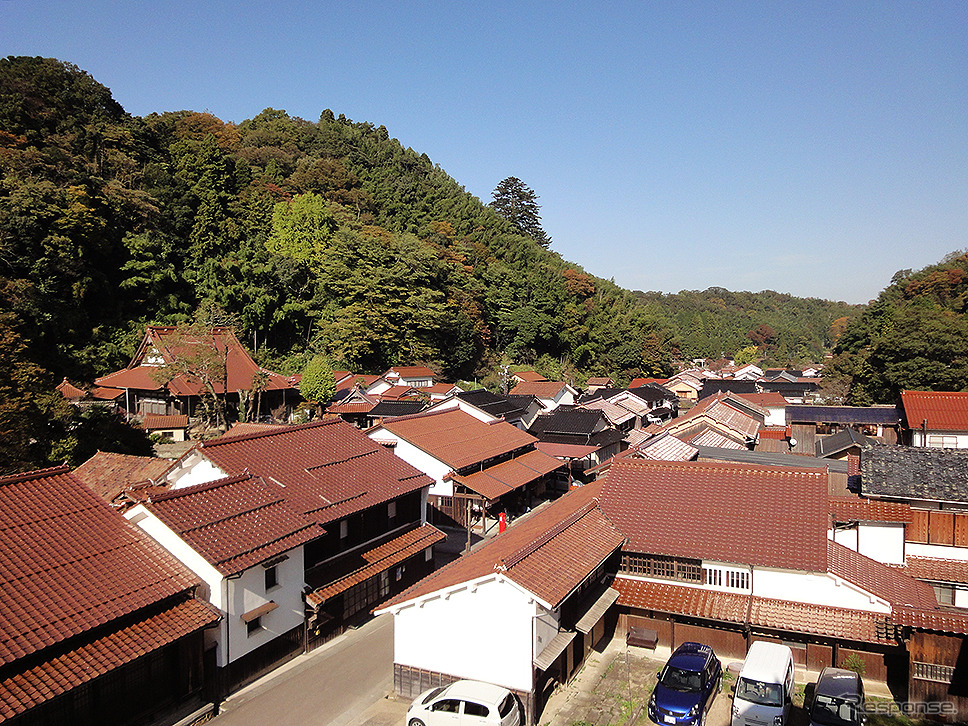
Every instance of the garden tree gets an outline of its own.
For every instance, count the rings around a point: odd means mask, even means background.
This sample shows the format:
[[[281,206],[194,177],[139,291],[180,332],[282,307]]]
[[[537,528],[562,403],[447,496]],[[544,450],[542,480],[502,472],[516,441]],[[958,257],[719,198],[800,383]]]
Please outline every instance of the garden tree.
[[[303,369],[299,389],[302,396],[308,401],[325,405],[331,400],[335,392],[335,381],[332,367],[322,355],[315,355],[307,363]]]
[[[541,227],[540,208],[537,202],[538,197],[533,190],[517,178],[512,176],[507,178],[500,182],[492,193],[492,201],[489,206],[510,223],[520,233],[532,239],[546,249],[551,244],[551,240]]]
[[[759,350],[757,346],[746,346],[735,354],[733,358],[735,365],[741,367],[754,363],[757,359],[759,355]]]
[[[145,430],[128,423],[117,413],[104,406],[93,406],[82,410],[68,404],[69,413],[57,420],[57,428],[61,430],[59,437],[52,442],[49,458],[51,463],[68,463],[72,468],[80,465],[99,451],[104,451],[137,456],[153,456],[153,446]]]

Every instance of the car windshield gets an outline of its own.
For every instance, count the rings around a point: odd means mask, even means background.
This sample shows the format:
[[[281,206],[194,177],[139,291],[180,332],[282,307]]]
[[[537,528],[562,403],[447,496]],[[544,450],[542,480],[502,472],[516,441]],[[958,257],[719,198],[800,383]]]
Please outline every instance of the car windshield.
[[[737,684],[736,691],[736,696],[741,699],[756,704],[774,706],[782,706],[782,696],[779,684],[768,683],[746,678],[740,678]]]
[[[827,726],[847,726],[859,723],[857,702],[821,694],[816,696],[812,707],[811,720]]]
[[[663,672],[660,681],[662,685],[673,690],[685,692],[697,692],[701,690],[702,686],[701,672],[689,671],[677,668],[673,666],[667,666]]]
[[[444,690],[444,687],[438,687],[429,692],[424,698],[421,703],[425,705],[438,695]]]

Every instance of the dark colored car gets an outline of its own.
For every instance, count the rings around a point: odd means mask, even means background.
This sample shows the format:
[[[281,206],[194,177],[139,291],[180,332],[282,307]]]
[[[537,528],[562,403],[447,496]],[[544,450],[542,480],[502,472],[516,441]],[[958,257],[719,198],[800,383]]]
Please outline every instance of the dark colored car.
[[[862,679],[856,672],[827,666],[821,672],[816,685],[812,704],[810,710],[810,726],[859,726],[866,722],[864,689]]]
[[[691,726],[704,723],[706,714],[711,706],[720,687],[722,672],[721,664],[710,646],[693,642],[685,642],[677,648],[658,675],[658,682],[649,703],[649,717],[653,722],[662,726]]]

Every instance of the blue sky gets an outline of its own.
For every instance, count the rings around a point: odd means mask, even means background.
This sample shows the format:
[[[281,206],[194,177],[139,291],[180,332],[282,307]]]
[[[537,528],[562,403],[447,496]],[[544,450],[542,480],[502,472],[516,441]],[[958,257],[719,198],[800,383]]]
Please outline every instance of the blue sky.
[[[0,45],[3,55],[41,55],[74,63],[105,85],[132,115],[192,108],[238,123],[270,106],[315,122],[323,109],[386,127],[393,138],[429,157],[484,202],[501,179],[516,175],[538,193],[545,228],[561,256],[627,288],[670,292],[714,286],[864,302],[876,296],[898,269],[923,267],[968,246],[968,2],[909,2],[487,2],[183,2],[0,0]]]

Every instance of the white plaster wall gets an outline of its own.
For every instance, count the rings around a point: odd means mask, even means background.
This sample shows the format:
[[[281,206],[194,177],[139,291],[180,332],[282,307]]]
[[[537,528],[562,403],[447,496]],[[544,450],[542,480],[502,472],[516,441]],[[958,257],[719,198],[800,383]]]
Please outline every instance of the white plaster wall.
[[[444,475],[451,471],[450,467],[417,447],[391,433],[385,429],[381,429],[368,434],[376,442],[395,442],[393,449],[395,455],[429,476],[435,482],[430,488],[429,494],[443,496],[453,496],[453,482],[443,480]]]
[[[179,489],[224,478],[229,475],[216,466],[199,452],[195,451],[188,454],[180,466],[168,474],[166,478],[172,489]]]
[[[482,422],[488,423],[499,419],[460,399],[455,396],[451,396],[442,400],[428,410],[437,411],[458,409],[472,416]]]
[[[889,604],[854,585],[827,573],[809,573],[759,568],[755,568],[753,576],[753,592],[755,596],[835,607],[854,609],[882,613],[891,613],[891,608]]]
[[[922,447],[927,446],[927,442],[931,436],[954,436],[956,440],[956,446],[953,448],[963,449],[968,448],[968,433],[964,433],[947,431],[940,431],[928,430],[926,439],[922,430],[918,428],[912,428],[912,445]]]
[[[964,608],[968,608],[968,589],[956,589],[954,595],[954,603],[955,607]]]
[[[299,547],[286,553],[289,558],[277,566],[277,586],[265,592],[265,569],[260,564],[248,569],[239,577],[226,580],[228,604],[225,620],[228,627],[227,653],[219,653],[220,666],[232,662],[299,625],[304,622],[304,607],[301,595],[305,585],[303,549]],[[261,629],[250,635],[240,616],[270,601],[276,602],[278,607],[261,618]]]
[[[915,556],[948,559],[963,561],[968,561],[968,548],[943,545],[936,545],[906,542],[906,552],[908,556]]]
[[[766,426],[786,426],[785,412],[785,408],[766,408],[768,414],[764,422]]]
[[[394,661],[399,664],[441,672],[460,677],[490,682],[510,688],[528,691],[532,688],[532,671],[535,619],[540,607],[529,595],[507,580],[496,576],[484,582],[467,583],[459,588],[444,591],[444,595],[394,611]],[[542,627],[543,638],[550,633]]]
[[[904,524],[876,523],[874,524],[859,524],[853,527],[835,530],[832,536],[835,541],[844,546],[877,561],[890,564],[904,564],[905,553]],[[832,534],[828,530],[828,537]]]

